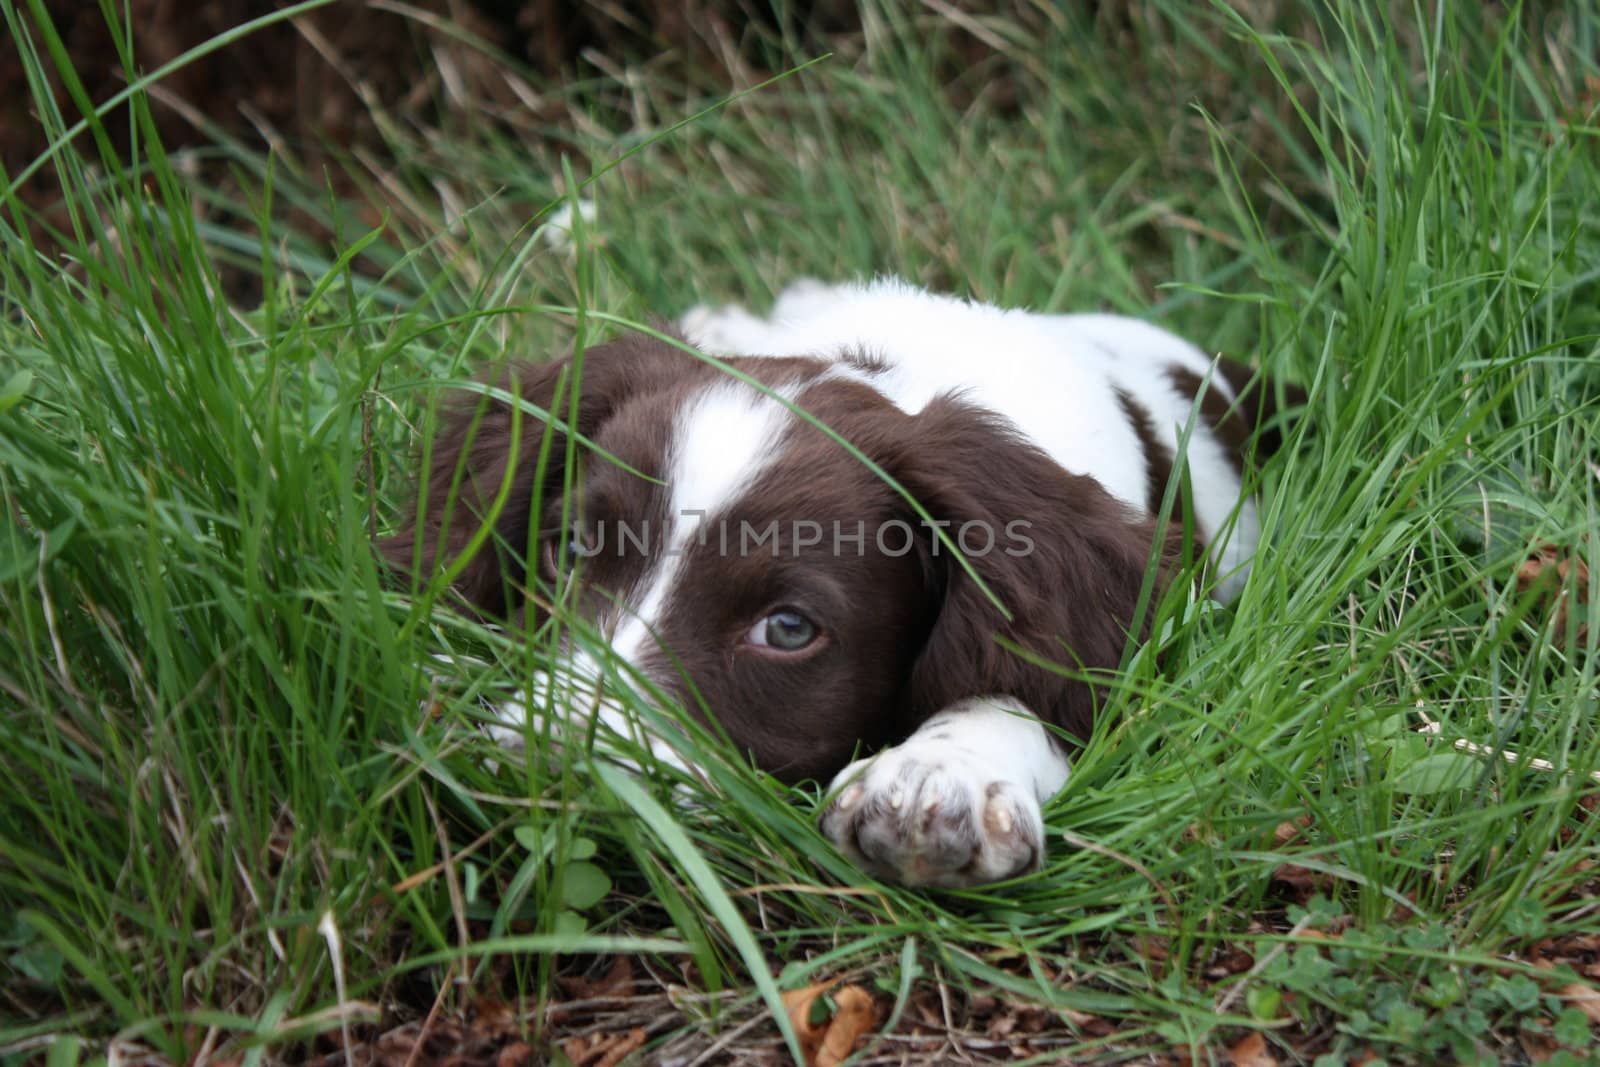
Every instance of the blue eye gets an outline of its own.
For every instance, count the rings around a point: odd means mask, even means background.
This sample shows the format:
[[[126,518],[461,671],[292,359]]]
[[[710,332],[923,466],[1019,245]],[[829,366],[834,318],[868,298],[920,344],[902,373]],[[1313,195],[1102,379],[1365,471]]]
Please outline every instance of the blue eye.
[[[564,543],[557,537],[553,536],[546,540],[544,550],[544,565],[548,578],[557,579],[570,575],[580,560],[596,554],[598,550],[580,525],[575,523],[569,530]]]
[[[758,621],[745,635],[745,639],[749,644],[782,652],[797,652],[809,647],[817,640],[819,633],[817,626],[809,619],[797,611],[786,608],[775,612]]]

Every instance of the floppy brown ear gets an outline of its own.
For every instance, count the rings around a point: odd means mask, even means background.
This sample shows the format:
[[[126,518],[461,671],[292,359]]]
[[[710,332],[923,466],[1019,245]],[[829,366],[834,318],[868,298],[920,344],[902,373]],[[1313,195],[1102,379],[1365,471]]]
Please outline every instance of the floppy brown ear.
[[[511,360],[483,379],[484,385],[525,402],[519,415],[507,401],[480,391],[467,392],[444,411],[427,453],[429,465],[420,475],[417,497],[398,532],[380,541],[378,550],[394,568],[426,582],[441,568],[453,565],[479,535],[503,486],[508,492],[490,533],[452,583],[454,590],[480,615],[508,616],[522,599],[527,579],[526,560],[535,501],[559,499],[564,480],[567,434],[553,429],[542,482],[536,482],[547,423],[527,407],[552,415],[556,425],[567,427],[573,388],[579,393],[575,432],[589,440],[624,400],[694,363],[693,357],[651,337],[628,335],[586,351],[577,382],[572,381],[572,358],[544,364]]]
[[[929,543],[929,565],[939,607],[928,638],[910,673],[907,708],[916,722],[966,697],[1003,694],[1020,700],[1044,720],[1086,740],[1104,696],[1104,687],[1083,682],[1080,676],[1115,670],[1130,636],[1144,636],[1149,612],[1181,558],[1182,531],[1172,523],[1158,539],[1153,521],[1142,518],[1107,493],[1095,479],[1065,472],[1041,451],[1022,440],[1000,420],[951,398],[935,401],[914,418],[913,442],[889,469],[957,543],[965,524],[966,558],[977,575],[1011,615],[1007,618],[944,546]],[[1154,542],[1159,541],[1158,573],[1144,619],[1134,618]],[[1078,677],[1065,677],[1016,653],[1008,644]],[[982,552],[986,531],[993,532],[993,546]]]

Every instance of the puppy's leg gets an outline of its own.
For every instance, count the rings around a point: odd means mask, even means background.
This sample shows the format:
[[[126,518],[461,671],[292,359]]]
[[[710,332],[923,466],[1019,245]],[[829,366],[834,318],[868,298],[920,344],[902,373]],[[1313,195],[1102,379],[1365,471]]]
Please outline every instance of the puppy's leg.
[[[959,888],[1002,880],[1038,866],[1045,850],[1041,804],[1059,790],[1068,777],[1069,765],[1047,730],[1031,712],[1013,699],[996,697],[967,700],[939,712],[901,744],[851,764],[835,778],[831,788],[837,796],[821,817],[821,829],[847,856],[876,876],[908,885]]]

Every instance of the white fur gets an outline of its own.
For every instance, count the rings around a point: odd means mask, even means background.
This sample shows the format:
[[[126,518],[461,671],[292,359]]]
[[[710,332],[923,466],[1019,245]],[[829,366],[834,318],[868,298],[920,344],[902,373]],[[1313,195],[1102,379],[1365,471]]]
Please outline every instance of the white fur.
[[[776,441],[793,415],[784,405],[738,381],[718,381],[684,405],[672,434],[667,482],[670,494],[667,531],[651,531],[651,536],[664,536],[667,547],[643,584],[644,594],[627,607],[612,639],[612,646],[625,661],[635,663],[654,643],[660,615],[681,575],[685,554],[721,512],[737,499],[776,455]]]
[[[1041,805],[1066,782],[1070,766],[1038,719],[1018,702],[1001,696],[965,700],[933,716],[903,743],[851,764],[835,778],[830,790],[837,797],[822,816],[822,830],[845,854],[868,869],[905,884],[953,888],[986,883],[1020,874],[1039,861],[1045,847]]]
[[[1040,320],[1066,344],[1087,342],[1096,349],[1089,356],[1107,378],[1146,407],[1159,442],[1171,455],[1176,455],[1183,430],[1193,421],[1184,455],[1189,469],[1198,526],[1222,575],[1217,594],[1226,601],[1235,598],[1243,587],[1249,558],[1260,535],[1255,500],[1245,495],[1226,446],[1213,434],[1195,410],[1195,401],[1177,388],[1165,373],[1174,363],[1187,369],[1228,400],[1235,399],[1231,386],[1198,348],[1170,333],[1136,319],[1102,314],[1039,316]]]
[[[870,381],[904,411],[915,414],[938,396],[955,392],[1007,419],[1024,436],[1069,471],[1094,477],[1107,491],[1140,514],[1146,513],[1147,464],[1136,434],[1116,395],[1120,387],[1149,411],[1159,441],[1174,451],[1195,404],[1165,375],[1169,365],[1180,364],[1231,400],[1232,391],[1199,348],[1141,320],[1104,314],[1046,315],[995,307],[922,291],[895,278],[829,287],[806,279],[781,294],[768,321],[739,308],[695,308],[681,322],[689,338],[706,350],[727,355],[810,355],[831,359],[859,350],[886,361],[889,370]],[[1242,587],[1259,532],[1254,503],[1241,498],[1241,482],[1222,444],[1197,417],[1186,451],[1201,537],[1210,548],[1223,576],[1218,595],[1231,600]]]

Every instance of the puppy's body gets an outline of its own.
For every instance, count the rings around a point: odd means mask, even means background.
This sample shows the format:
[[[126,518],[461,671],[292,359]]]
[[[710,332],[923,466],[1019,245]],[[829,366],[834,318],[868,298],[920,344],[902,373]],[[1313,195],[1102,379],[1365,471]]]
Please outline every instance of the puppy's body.
[[[1233,405],[1241,379],[1232,366],[1221,368],[1191,343],[1137,319],[1103,314],[1044,315],[980,304],[922,291],[892,279],[869,285],[832,287],[803,282],[786,290],[765,322],[739,309],[695,309],[682,322],[690,341],[707,351],[728,355],[811,355],[830,360],[863,353],[883,366],[870,383],[900,409],[915,416],[936,398],[953,395],[1001,417],[1024,439],[1071,473],[1088,476],[1137,515],[1155,514],[1183,431],[1202,388],[1225,408]],[[1230,600],[1241,589],[1258,534],[1255,501],[1241,497],[1242,443],[1250,431],[1241,410],[1238,423],[1225,419],[1219,428],[1201,417],[1186,450],[1201,537],[1216,547],[1220,596]]]
[[[1154,327],[1109,315],[1043,316],[967,303],[886,281],[864,286],[797,285],[784,294],[767,321],[737,309],[691,311],[682,324],[688,339],[763,385],[759,391],[664,343],[631,336],[585,354],[575,430],[587,442],[576,497],[562,510],[561,431],[548,443],[533,418],[517,440],[510,407],[495,402],[458,411],[440,435],[420,525],[391,541],[390,558],[431,571],[463,551],[499,497],[494,543],[465,566],[456,587],[478,611],[514,616],[569,584],[622,659],[714,717],[763,766],[788,779],[836,776],[837,798],[823,817],[824,832],[867,869],[908,883],[959,886],[1005,878],[1037,862],[1043,846],[1040,805],[1064,783],[1068,768],[1053,731],[1085,736],[1104,694],[1083,677],[1115,668],[1127,640],[1144,629],[1135,609],[1149,563],[1168,568],[1179,548],[1175,526],[1158,531],[1153,520],[1196,402],[1186,453],[1196,526],[1212,553],[1221,597],[1236,593],[1258,534],[1253,501],[1241,500],[1242,446],[1259,411],[1198,349]],[[513,366],[500,386],[545,410],[567,413],[564,364]],[[880,474],[909,491],[944,538]],[[832,430],[827,434],[793,412],[796,407]]]

